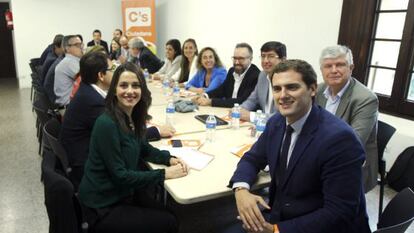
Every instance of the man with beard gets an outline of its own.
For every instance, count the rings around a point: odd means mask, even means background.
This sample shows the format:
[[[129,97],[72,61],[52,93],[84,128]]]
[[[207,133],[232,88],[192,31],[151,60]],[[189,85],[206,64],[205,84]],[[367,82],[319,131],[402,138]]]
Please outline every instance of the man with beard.
[[[227,107],[232,107],[236,103],[240,104],[247,99],[256,86],[258,77],[260,71],[257,66],[251,63],[253,56],[253,52],[251,46],[246,43],[240,43],[235,46],[234,55],[232,58],[233,62],[233,67],[228,71],[226,79],[222,85],[212,91],[205,93],[203,97],[194,97],[193,102],[204,106]]]

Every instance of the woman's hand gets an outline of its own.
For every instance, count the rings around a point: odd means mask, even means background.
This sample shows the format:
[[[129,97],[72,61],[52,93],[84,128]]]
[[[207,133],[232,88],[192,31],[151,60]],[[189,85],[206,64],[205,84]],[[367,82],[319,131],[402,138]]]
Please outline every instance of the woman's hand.
[[[187,165],[183,160],[176,158],[172,157],[170,160],[170,167],[165,168],[165,179],[172,179],[182,177],[187,175],[189,169]]]
[[[169,125],[160,125],[162,126],[157,126],[159,130],[160,135],[162,138],[166,138],[171,137],[175,134],[176,131],[175,128]]]

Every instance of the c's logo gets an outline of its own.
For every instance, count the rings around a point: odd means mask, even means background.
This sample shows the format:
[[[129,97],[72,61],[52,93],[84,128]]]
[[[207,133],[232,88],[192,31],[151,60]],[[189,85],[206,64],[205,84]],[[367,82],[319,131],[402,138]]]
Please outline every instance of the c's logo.
[[[133,26],[151,26],[151,8],[147,7],[144,7],[140,8],[126,8],[125,12],[126,18],[126,27],[127,29]]]

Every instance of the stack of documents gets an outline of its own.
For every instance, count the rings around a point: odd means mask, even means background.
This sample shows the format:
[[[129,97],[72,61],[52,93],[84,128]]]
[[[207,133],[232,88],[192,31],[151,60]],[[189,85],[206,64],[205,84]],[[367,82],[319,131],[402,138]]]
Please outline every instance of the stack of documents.
[[[213,160],[214,156],[207,154],[189,147],[174,147],[164,146],[159,148],[161,149],[159,150],[166,150],[170,152],[170,154],[185,161],[190,168],[197,170],[201,170],[203,169]]]

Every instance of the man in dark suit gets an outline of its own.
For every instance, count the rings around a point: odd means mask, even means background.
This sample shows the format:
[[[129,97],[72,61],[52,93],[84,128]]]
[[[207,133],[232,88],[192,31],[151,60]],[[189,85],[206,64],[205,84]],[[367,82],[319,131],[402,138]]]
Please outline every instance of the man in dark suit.
[[[113,73],[113,71],[108,69],[112,66],[112,62],[108,60],[105,54],[97,52],[92,52],[83,56],[80,61],[80,73],[82,80],[78,91],[68,106],[64,117],[60,134],[60,140],[68,155],[69,163],[72,168],[71,179],[77,189],[83,174],[83,167],[87,158],[89,150],[89,143],[94,123],[98,116],[104,111],[106,92],[109,88]]]
[[[147,48],[141,38],[132,38],[128,43],[129,49],[129,53],[127,61],[135,63],[137,65],[143,69],[147,69],[150,74],[156,73],[163,65],[165,63],[162,61]]]
[[[108,46],[107,42],[101,39],[101,31],[97,29],[93,31],[93,40],[92,40],[87,43],[87,47],[91,47],[96,45],[100,45],[105,48],[106,53],[109,54]]]
[[[203,106],[226,107],[232,107],[236,103],[240,104],[247,99],[256,86],[260,71],[257,66],[251,63],[253,54],[251,46],[246,43],[240,43],[236,45],[233,58],[233,67],[228,71],[226,79],[222,85],[212,91],[205,93],[203,97],[197,97],[193,98],[193,102]]]
[[[43,64],[40,76],[41,84],[43,87],[45,79],[46,75],[47,74],[49,69],[56,59],[63,54],[64,54],[64,49],[62,45],[63,35],[57,35],[54,40],[53,43],[53,50],[49,53],[48,53],[44,63]]]
[[[300,60],[286,60],[277,65],[273,71],[271,77],[274,99],[279,112],[270,118],[265,130],[249,152],[242,157],[230,182],[230,186],[234,189],[238,211],[243,225],[235,226],[232,232],[243,232],[242,226],[248,232],[265,232],[270,233],[277,232],[288,233],[292,232],[345,233],[363,233],[370,232],[366,212],[365,199],[362,186],[362,175],[361,166],[365,158],[363,146],[351,127],[322,108],[314,104],[314,98],[316,94],[317,80],[315,72],[309,64]],[[258,172],[264,167],[269,164],[271,179],[268,205],[261,197],[250,193],[249,189],[254,183]],[[265,208],[262,213],[259,209],[259,204]]]
[[[92,52],[83,56],[80,61],[80,75],[82,79],[79,89],[70,103],[67,108],[64,118],[60,134],[60,140],[67,153],[70,165],[72,169],[71,175],[71,179],[77,191],[77,189],[83,175],[84,165],[88,156],[89,150],[89,145],[91,134],[95,121],[103,112],[105,108],[105,103],[106,93],[109,88],[115,68],[107,55],[100,52]],[[147,129],[147,140],[159,140],[161,136],[167,137],[173,135],[174,131],[171,127],[164,126],[160,126],[159,130],[155,127],[151,127]]]

